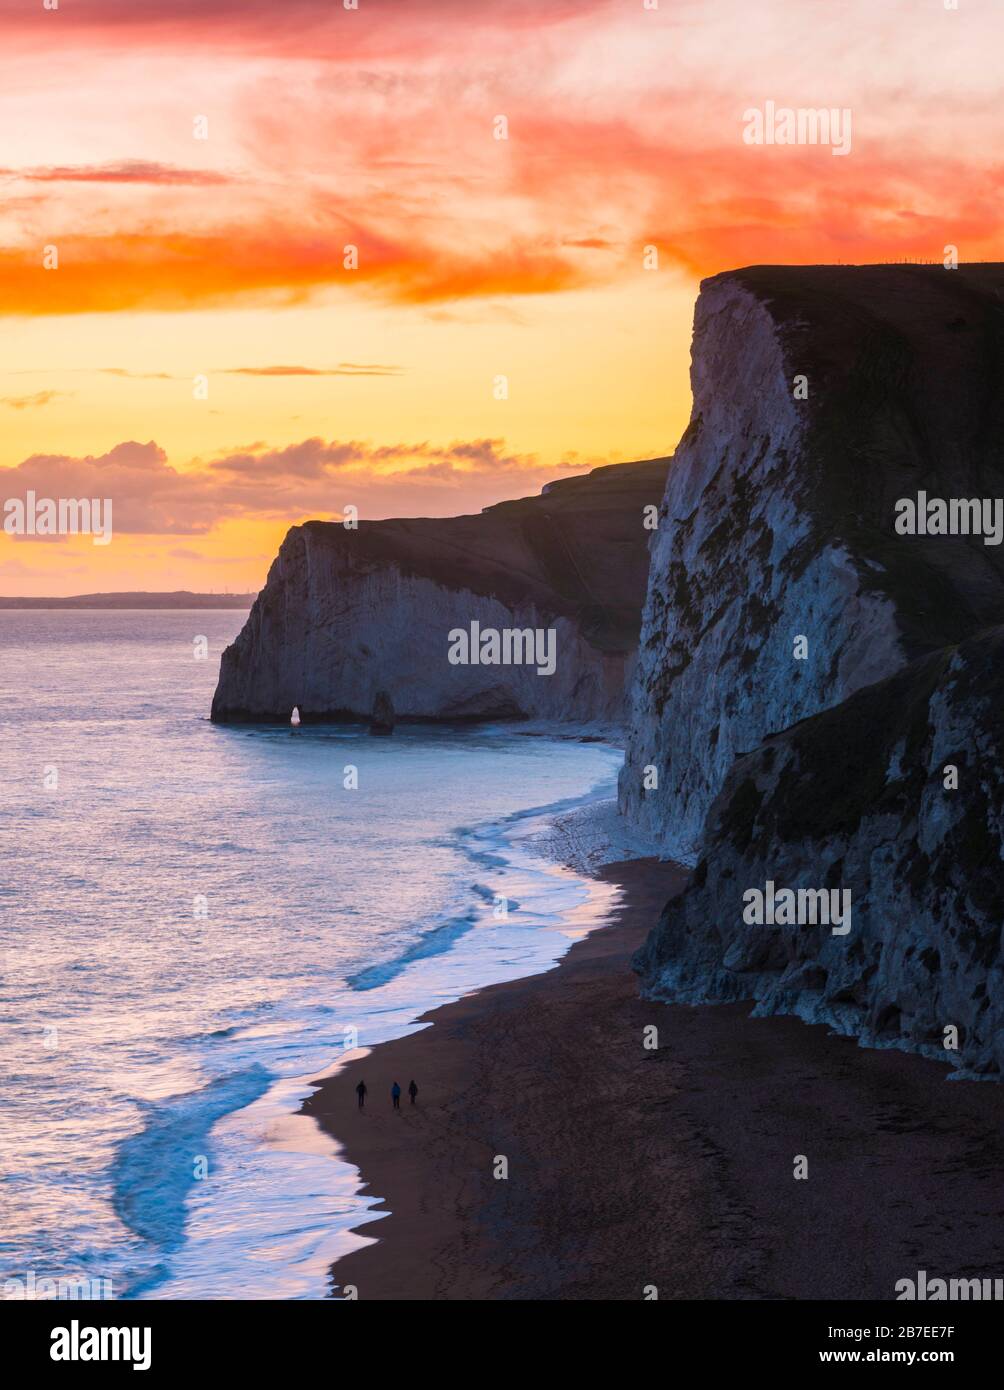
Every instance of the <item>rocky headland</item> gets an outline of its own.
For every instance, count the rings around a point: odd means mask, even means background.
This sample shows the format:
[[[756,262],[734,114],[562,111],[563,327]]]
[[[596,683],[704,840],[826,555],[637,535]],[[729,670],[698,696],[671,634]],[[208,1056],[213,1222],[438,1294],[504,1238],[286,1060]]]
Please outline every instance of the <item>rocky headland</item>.
[[[994,522],[1004,504],[1004,265],[977,265],[950,272],[939,267],[759,267],[706,281],[697,305],[693,357],[694,414],[671,469],[653,556],[620,790],[623,813],[668,855],[697,866],[687,891],[669,905],[634,961],[650,998],[691,1002],[755,999],[757,1014],[792,1013],[877,1045],[923,1051],[973,1074],[999,1076],[1004,1055],[1001,930],[1004,919],[1004,780],[1001,776],[1004,555]],[[806,914],[758,916],[755,899],[781,893],[814,893]],[[837,928],[815,911],[823,892],[847,898],[849,920]]]
[[[475,515],[444,519],[400,519],[358,523],[358,530],[335,523],[310,522],[290,529],[243,630],[224,654],[211,716],[218,721],[287,721],[295,704],[305,722],[370,720],[379,699],[383,718],[452,722],[533,719],[611,726],[622,723],[625,683],[633,670],[647,581],[649,530],[645,530],[645,509],[658,507],[664,489],[668,459],[601,468],[548,485],[540,496],[499,504]],[[539,675],[537,663],[503,664],[450,662],[450,634],[474,623],[482,630],[530,633],[553,631],[554,671]]]

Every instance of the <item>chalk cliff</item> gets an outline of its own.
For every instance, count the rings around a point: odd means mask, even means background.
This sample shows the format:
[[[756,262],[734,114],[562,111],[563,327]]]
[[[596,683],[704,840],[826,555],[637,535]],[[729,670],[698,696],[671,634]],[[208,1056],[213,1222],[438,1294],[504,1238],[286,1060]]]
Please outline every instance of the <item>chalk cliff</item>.
[[[838,703],[911,660],[1004,620],[1004,547],[985,546],[979,537],[896,535],[895,502],[923,490],[938,497],[1001,497],[1004,417],[1004,266],[978,264],[951,271],[938,267],[755,267],[705,280],[696,308],[692,359],[693,415],[670,469],[652,563],[631,706],[629,747],[620,783],[620,805],[632,824],[655,840],[666,855],[693,864],[699,853],[706,814],[734,760],[771,734]],[[807,659],[794,660],[797,637],[807,641]]]
[[[701,858],[686,892],[668,905],[635,962],[651,995],[686,1002],[755,999],[757,1014],[790,1013],[860,1038],[864,1044],[921,1050],[970,1071],[998,1076],[1004,1066],[1004,628],[995,628],[960,645],[932,653],[835,707],[773,737],[734,764],[709,812]],[[836,935],[828,925],[752,925],[743,917],[745,892],[781,888],[834,887],[850,893],[849,932]]]
[[[791,1013],[877,1045],[925,1051],[972,1073],[999,1077],[1004,1059],[1004,625],[1004,548],[977,535],[898,534],[896,502],[902,498],[1004,499],[1004,265],[966,267],[755,268],[706,281],[696,311],[693,357],[694,415],[671,468],[652,560],[620,800],[631,821],[657,838],[664,852],[697,865],[688,890],[667,907],[635,961],[650,996],[689,1002],[753,999],[757,1014]],[[753,889],[767,897],[786,890],[838,891],[851,913],[838,932],[807,914],[794,922],[756,919]],[[645,768],[655,768],[659,786],[645,789]]]
[[[658,504],[664,491],[667,459],[602,468],[549,485],[540,496],[500,504],[475,515],[443,519],[401,519],[360,523],[357,531],[333,523],[311,522],[290,529],[240,635],[224,653],[211,716],[218,721],[285,721],[296,704],[304,721],[370,719],[378,696],[387,701],[397,721],[529,719],[615,724],[622,720],[625,682],[634,663],[647,576],[649,531],[644,528],[644,508]],[[553,675],[538,674],[536,665],[453,665],[448,660],[448,633],[474,621],[483,629],[555,629],[556,661]]]

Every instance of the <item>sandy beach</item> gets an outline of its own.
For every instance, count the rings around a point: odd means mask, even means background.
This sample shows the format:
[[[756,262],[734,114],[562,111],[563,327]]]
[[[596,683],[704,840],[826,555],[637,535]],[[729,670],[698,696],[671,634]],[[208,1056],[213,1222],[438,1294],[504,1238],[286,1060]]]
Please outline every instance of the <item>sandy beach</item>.
[[[303,1107],[331,1134],[391,1215],[358,1230],[373,1241],[332,1268],[332,1292],[354,1285],[361,1300],[642,1299],[654,1286],[660,1299],[894,1299],[896,1281],[926,1270],[930,1278],[1004,1275],[1004,1199],[998,1181],[1004,1154],[1004,1091],[993,1083],[948,1082],[948,1067],[900,1052],[868,1050],[793,1019],[750,1020],[748,1005],[687,1008],[642,1001],[629,959],[684,874],[673,865],[643,859],[601,871],[623,891],[609,924],[580,941],[549,972],[486,989],[425,1015],[432,1027],[384,1045],[320,1083]],[[361,1076],[369,1089],[366,1109],[359,1113],[354,1090]],[[390,1088],[396,1079],[405,1091],[400,1112],[392,1110]],[[792,1176],[798,1154],[808,1159],[808,1179]],[[658,1028],[658,1051],[644,1048],[645,1029]],[[413,1108],[405,1090],[413,1076],[421,1089]],[[494,1177],[500,1155],[507,1161],[508,1177]]]

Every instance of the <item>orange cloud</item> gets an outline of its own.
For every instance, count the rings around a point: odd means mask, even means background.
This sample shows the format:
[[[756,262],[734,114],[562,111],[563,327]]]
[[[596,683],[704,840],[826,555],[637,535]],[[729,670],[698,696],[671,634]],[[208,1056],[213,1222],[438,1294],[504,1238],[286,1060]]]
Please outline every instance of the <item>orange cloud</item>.
[[[737,0],[668,6],[649,14],[616,0],[367,0],[354,12],[331,0],[214,0],[168,0],[155,6],[102,0],[48,14],[0,0],[5,33],[69,47],[80,62],[81,110],[101,114],[90,87],[98,80],[112,92],[103,135],[117,151],[121,97],[135,96],[131,55],[151,64],[161,49],[187,51],[199,101],[217,66],[226,73],[209,143],[192,145],[187,124],[151,81],[137,110],[151,125],[128,136],[145,157],[100,158],[87,142],[64,154],[65,130],[2,173],[38,195],[0,254],[0,313],[51,314],[300,302],[335,288],[409,306],[554,293],[622,280],[638,271],[642,245],[655,242],[668,264],[697,275],[759,261],[872,260],[921,255],[953,240],[966,260],[993,254],[1001,232],[1001,169],[978,140],[946,140],[951,116],[976,133],[993,117],[995,96],[974,80],[964,108],[919,84],[931,42],[946,44],[958,63],[963,27],[922,22],[903,29],[908,4],[847,4],[877,48],[894,33],[900,46],[867,72],[842,49],[823,67],[832,23],[771,0],[751,11]],[[846,160],[819,149],[752,149],[741,142],[742,112],[763,86],[822,94],[822,81],[855,101],[855,146]],[[41,272],[41,246],[59,246],[60,271]],[[191,168],[193,149],[227,167]],[[507,116],[509,139],[492,138],[497,112]],[[359,269],[344,268],[345,246],[358,246]]]
[[[21,410],[40,407],[49,404],[52,400],[70,393],[52,390],[46,390],[41,392],[20,396],[0,397],[0,404],[16,410]]]
[[[406,246],[357,229],[314,237],[286,228],[248,230],[236,227],[202,236],[180,233],[56,238],[58,269],[44,269],[42,246],[30,250],[0,250],[0,313],[8,315],[75,314],[148,308],[174,310],[264,297],[275,303],[297,303],[320,289],[367,289],[399,302],[418,304],[480,296],[548,293],[586,283],[586,274],[551,251],[527,246],[512,246],[476,257],[454,257],[444,249]],[[345,269],[346,246],[358,246],[358,268]]]
[[[228,368],[223,369],[224,374],[245,375],[263,377],[285,377],[296,376],[319,377],[395,376],[400,375],[403,369],[397,366],[374,364],[341,363],[336,368],[313,368],[301,365]]]
[[[81,222],[79,207],[54,205],[34,245],[0,249],[0,313],[36,315],[220,306],[234,302],[299,303],[327,290],[353,291],[408,306],[552,293],[616,281],[639,270],[642,246],[655,243],[666,262],[698,277],[742,264],[939,257],[946,242],[958,244],[962,260],[991,259],[1001,249],[1003,169],[993,165],[976,177],[968,155],[927,157],[921,146],[890,151],[880,141],[837,161],[818,148],[750,148],[740,143],[738,117],[695,136],[689,93],[664,99],[650,133],[620,118],[585,120],[565,113],[513,111],[513,140],[485,173],[486,131],[469,126],[456,151],[452,201],[439,167],[399,173],[366,200],[352,181],[366,174],[356,167],[341,198],[313,185],[298,198],[270,185],[264,173],[225,194],[232,220],[213,225],[213,204],[200,208],[203,230],[163,225],[181,218],[180,208],[140,205],[119,211],[120,222],[146,222],[144,229],[58,233],[59,222]],[[53,166],[36,175],[42,183],[205,184],[208,194],[229,175],[127,160],[113,169]],[[371,129],[361,112],[354,135],[357,156],[379,166],[412,135]],[[58,246],[59,270],[42,269],[42,245]],[[278,137],[268,129],[257,133],[266,145]],[[357,248],[358,265],[346,268],[351,247]],[[337,138],[319,117],[322,137]],[[430,207],[428,189],[443,191]]]

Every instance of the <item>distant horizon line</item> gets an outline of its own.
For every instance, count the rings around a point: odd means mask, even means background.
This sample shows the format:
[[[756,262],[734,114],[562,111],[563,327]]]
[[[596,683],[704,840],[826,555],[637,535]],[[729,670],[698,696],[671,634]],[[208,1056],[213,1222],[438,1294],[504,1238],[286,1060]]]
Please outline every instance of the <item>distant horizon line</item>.
[[[189,606],[233,608],[252,604],[260,590],[231,592],[180,590],[144,590],[102,591],[64,596],[0,596],[0,609],[89,608],[101,609],[138,607],[147,609],[156,608],[181,608]]]

